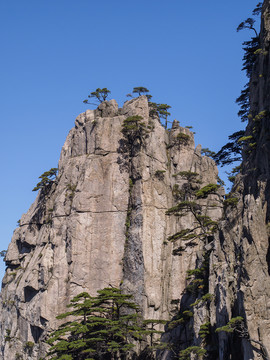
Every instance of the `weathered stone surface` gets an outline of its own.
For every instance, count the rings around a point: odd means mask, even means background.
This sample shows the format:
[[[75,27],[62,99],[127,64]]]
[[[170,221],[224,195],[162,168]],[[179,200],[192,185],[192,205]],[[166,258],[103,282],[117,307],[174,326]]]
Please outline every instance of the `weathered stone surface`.
[[[243,154],[244,158],[241,175],[237,176],[233,190],[234,195],[240,200],[236,208],[228,208],[225,213],[225,218],[220,224],[220,230],[216,237],[214,249],[211,256],[210,290],[215,296],[215,305],[212,304],[211,313],[211,325],[215,327],[223,326],[233,317],[240,316],[244,318],[248,334],[245,338],[233,337],[223,332],[218,335],[219,360],[224,360],[229,358],[246,360],[255,359],[270,359],[270,310],[269,306],[270,290],[270,281],[269,232],[268,228],[269,220],[269,203],[270,199],[269,184],[270,173],[269,168],[269,136],[270,130],[269,125],[270,95],[269,88],[270,83],[269,52],[269,21],[270,1],[266,0],[263,5],[260,39],[260,53],[257,57],[250,82],[250,111],[251,117],[246,130],[246,135],[252,135],[257,146],[251,151],[244,150]],[[259,114],[260,119],[254,117]]]
[[[217,169],[213,160],[201,155],[201,146],[194,147],[193,134],[174,120],[171,131],[165,131],[157,117],[149,118],[148,99],[144,96],[127,101],[120,110],[115,100],[105,101],[95,110],[88,110],[77,117],[62,149],[57,179],[47,192],[41,191],[27,213],[22,216],[19,227],[15,231],[6,256],[7,269],[3,282],[0,314],[1,360],[15,359],[17,354],[26,359],[39,360],[46,352],[45,336],[59,325],[56,315],[64,311],[71,298],[83,290],[95,295],[97,290],[111,284],[133,294],[145,318],[174,320],[180,309],[193,309],[193,318],[166,331],[162,340],[175,344],[178,350],[193,346],[205,347],[211,360],[230,360],[270,359],[270,197],[270,66],[270,0],[265,0],[263,4],[259,51],[250,82],[250,118],[245,135],[252,135],[256,144],[252,149],[244,148],[242,171],[236,178],[232,193],[239,200],[237,206],[223,209],[222,202],[224,191],[220,188],[208,197],[197,200],[202,209],[201,213],[220,223],[215,236],[208,234],[206,243],[198,241],[190,248],[182,241],[183,250],[180,256],[171,255],[180,243],[167,242],[168,237],[186,228],[192,228],[195,220],[191,213],[183,217],[167,216],[166,211],[177,203],[174,192],[177,187],[185,195],[187,180],[179,173],[185,171],[197,173],[202,186],[217,183]],[[204,260],[209,271],[206,278],[208,301],[187,291],[187,270],[200,269]],[[142,116],[147,132],[143,138],[138,137],[132,142],[124,137],[122,130],[124,119],[136,115]],[[236,316],[244,317],[245,337],[215,331]],[[200,337],[200,326],[210,322],[208,341]],[[172,353],[167,349],[158,355],[159,359],[168,360],[172,358]],[[25,351],[25,344],[30,341],[35,344],[32,353]],[[4,338],[10,330],[10,341]],[[190,183],[194,190],[199,183]]]
[[[180,299],[186,284],[186,271],[195,266],[200,245],[187,249],[183,256],[172,256],[173,244],[167,242],[167,237],[187,226],[192,226],[192,218],[187,216],[184,222],[165,215],[166,210],[175,204],[172,192],[173,184],[181,186],[186,182],[177,173],[184,171],[198,172],[202,185],[216,182],[217,170],[214,161],[200,154],[200,149],[194,150],[193,133],[175,124],[170,134],[161,125],[157,119],[150,119],[147,98],[143,96],[126,102],[120,110],[114,100],[102,103],[97,110],[88,110],[77,117],[74,128],[70,132],[61,152],[58,177],[48,193],[40,192],[27,214],[23,215],[19,227],[15,232],[8,250],[6,259],[8,267],[3,283],[1,317],[2,359],[12,359],[16,353],[23,354],[23,359],[38,359],[43,356],[46,348],[43,341],[47,332],[57,326],[56,315],[64,311],[71,298],[80,292],[87,291],[94,295],[97,290],[109,285],[118,286],[122,283],[122,287],[133,294],[146,318],[169,319],[176,311],[172,301]],[[141,115],[149,131],[136,153],[130,156],[121,131],[124,119],[134,115]],[[35,343],[32,355],[27,354],[23,349],[27,340]],[[180,132],[189,136],[186,144],[177,143],[177,136]],[[221,217],[221,209],[217,208],[212,212],[215,218]],[[10,330],[11,342],[4,341],[6,330]],[[128,215],[130,227],[125,227]],[[219,200],[219,196],[212,195],[213,199]],[[162,176],[157,175],[161,170]]]

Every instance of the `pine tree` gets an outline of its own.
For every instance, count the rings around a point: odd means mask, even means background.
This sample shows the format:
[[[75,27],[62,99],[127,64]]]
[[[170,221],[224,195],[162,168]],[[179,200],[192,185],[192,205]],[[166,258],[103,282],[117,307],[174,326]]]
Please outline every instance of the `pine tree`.
[[[134,87],[133,90],[133,94],[138,94],[138,96],[145,95],[150,92],[149,91],[147,88],[143,87]]]
[[[90,95],[88,95],[88,98],[94,98],[96,99],[101,103],[106,100],[108,96],[111,92],[106,88],[97,88],[96,91],[90,93]],[[87,99],[82,102],[86,104],[92,104],[90,103],[89,103]],[[94,105],[93,103],[92,105]]]
[[[41,179],[41,181],[37,183],[37,184],[32,191],[36,191],[44,189],[48,189],[48,188],[54,181],[56,177],[58,170],[57,168],[51,168],[50,170],[45,172],[40,176],[39,175],[39,179]]]
[[[217,222],[212,220],[209,216],[206,215],[206,210],[208,209],[208,205],[202,204],[199,199],[206,199],[211,194],[218,194],[218,190],[221,185],[211,183],[199,189],[200,180],[197,178],[198,174],[193,172],[183,171],[174,176],[181,176],[181,178],[188,181],[184,184],[183,183],[181,190],[177,184],[174,186],[173,193],[174,197],[179,200],[178,204],[166,211],[166,215],[172,216],[183,217],[187,215],[192,215],[193,219],[193,226],[190,228],[186,228],[168,237],[168,241],[175,243],[179,241],[186,243],[184,248],[182,245],[173,250],[173,255],[180,255],[184,251],[186,247],[196,245],[196,240],[200,240],[206,242],[211,239],[217,228]]]
[[[157,109],[158,112],[160,117],[161,118],[165,120],[165,128],[167,129],[168,120],[168,116],[172,115],[171,114],[171,113],[167,111],[172,107],[166,104],[158,104]]]
[[[250,81],[253,68],[256,60],[260,54],[266,54],[264,49],[260,49],[260,43],[258,34],[254,24],[256,22],[254,18],[248,18],[240,23],[237,28],[237,32],[244,29],[248,29],[253,31],[255,36],[250,38],[251,40],[243,42],[243,48],[244,52],[243,61],[243,66],[242,70],[246,72],[246,75],[248,79],[248,83],[244,87],[240,95],[236,100],[236,102],[240,107],[238,114],[242,122],[248,121],[248,120],[251,115],[251,119],[255,115],[250,113]],[[229,142],[222,147],[214,157],[215,161],[222,166],[230,164],[236,161],[242,161],[242,144],[238,142],[239,138],[243,135],[244,131],[242,130],[237,132],[236,132],[229,136]],[[254,10],[253,9],[252,15],[255,16],[260,14],[262,9],[262,4],[263,3],[259,2]]]
[[[172,115],[171,114],[171,113],[167,111],[172,107],[166,104],[160,104],[153,102],[149,102],[150,112],[149,110],[149,115],[152,116],[157,116],[161,119],[165,119],[165,123],[164,127],[167,128],[168,120],[168,116]]]
[[[59,319],[71,319],[63,324],[54,332],[50,336],[48,342],[51,346],[50,350],[47,357],[52,360],[96,360],[127,359],[131,352],[133,354],[136,341],[144,344],[147,336],[151,336],[151,347],[157,346],[158,341],[154,343],[153,338],[155,333],[159,335],[160,331],[155,330],[155,325],[160,322],[151,320],[152,324],[150,330],[145,322],[144,323],[139,314],[138,307],[132,300],[132,295],[124,294],[120,289],[112,287],[108,287],[98,291],[97,297],[92,297],[87,293],[81,293],[74,298],[68,306],[72,310],[56,317]]]

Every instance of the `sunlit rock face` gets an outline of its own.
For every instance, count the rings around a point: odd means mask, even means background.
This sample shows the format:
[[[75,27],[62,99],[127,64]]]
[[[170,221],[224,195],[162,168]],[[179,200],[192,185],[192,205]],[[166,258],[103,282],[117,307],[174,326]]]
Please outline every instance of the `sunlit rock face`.
[[[213,160],[201,154],[200,147],[194,150],[193,133],[175,121],[171,130],[165,130],[156,116],[149,117],[149,105],[146,97],[142,96],[125,103],[120,109],[115,100],[105,101],[95,110],[88,110],[77,117],[74,127],[68,135],[60,156],[58,176],[50,187],[41,191],[27,213],[22,216],[19,227],[15,231],[6,256],[7,267],[1,295],[1,358],[11,360],[18,354],[24,359],[38,359],[44,356],[47,346],[44,341],[48,332],[60,325],[55,316],[66,311],[66,306],[74,296],[85,290],[94,296],[97,290],[109,285],[122,287],[123,291],[133,294],[145,318],[160,319],[171,319],[177,312],[176,308],[186,287],[186,271],[195,267],[203,251],[203,245],[197,242],[191,247],[186,247],[181,256],[172,256],[175,245],[166,239],[183,228],[192,227],[193,222],[192,215],[181,218],[166,215],[166,211],[177,203],[174,194],[175,184],[181,189],[187,181],[178,174],[183,171],[196,172],[201,186],[217,182],[217,169]],[[143,136],[131,143],[122,132],[124,120],[135,115],[140,116],[145,128]],[[201,202],[216,201],[216,206],[208,210],[214,220],[220,219],[222,212],[220,202],[222,191]],[[25,346],[27,342],[35,343],[30,352]],[[183,144],[179,140],[179,133],[187,135]],[[162,356],[169,358],[171,354],[167,353]],[[9,333],[9,342],[4,338]]]
[[[6,257],[7,270],[3,280],[1,296],[1,347],[0,358],[4,360],[37,360],[44,357],[47,350],[46,339],[47,333],[59,326],[57,315],[66,311],[66,307],[74,296],[84,291],[96,296],[97,290],[110,286],[120,287],[124,292],[132,294],[145,319],[168,319],[163,341],[170,343],[176,353],[193,345],[206,350],[210,360],[242,360],[270,358],[270,188],[270,70],[269,66],[270,16],[270,1],[263,3],[259,48],[250,81],[250,114],[245,136],[252,136],[252,146],[244,145],[241,172],[236,177],[231,196],[239,203],[223,207],[223,191],[221,187],[207,196],[196,200],[202,210],[201,214],[218,223],[216,232],[205,237],[206,241],[195,239],[191,247],[184,241],[168,241],[169,236],[194,227],[194,214],[187,212],[184,217],[165,214],[178,203],[189,198],[189,192],[217,182],[217,168],[213,160],[201,154],[201,147],[194,148],[193,132],[174,121],[170,130],[165,129],[151,109],[145,96],[132,99],[119,108],[115,100],[105,101],[95,110],[88,110],[77,117],[62,149],[56,178],[52,184],[41,190],[27,213],[23,215],[10,243]],[[195,293],[187,290],[191,280],[187,278],[187,270],[200,270],[203,264],[207,268],[203,282],[208,294],[199,290]],[[216,329],[227,324],[229,320],[239,316],[243,318],[242,332],[227,333]],[[130,136],[125,129],[125,120],[138,115],[140,133]],[[166,350],[158,353],[158,359],[167,360],[174,358],[173,351]],[[195,173],[197,181],[189,184],[182,172]],[[209,334],[202,339],[201,329],[207,323]],[[188,310],[193,314],[187,319],[182,312]]]

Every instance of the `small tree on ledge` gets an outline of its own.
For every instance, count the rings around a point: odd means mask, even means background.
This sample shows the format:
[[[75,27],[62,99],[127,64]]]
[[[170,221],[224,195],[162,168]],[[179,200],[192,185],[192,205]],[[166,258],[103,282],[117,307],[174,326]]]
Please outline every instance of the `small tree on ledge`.
[[[125,96],[133,98],[133,94],[138,94],[138,96],[146,95],[145,96],[147,97],[148,101],[150,101],[152,97],[152,95],[146,93],[149,93],[149,90],[147,88],[143,87],[134,87],[131,95],[131,93],[130,93]]]
[[[88,95],[88,98],[94,98],[96,99],[101,103],[106,100],[108,96],[111,92],[106,88],[97,88],[96,91],[90,93],[90,95]],[[90,103],[89,103],[87,99],[82,102],[86,104],[92,104]]]
[[[149,114],[151,116],[157,116],[165,120],[165,125],[163,126],[167,129],[168,120],[168,116],[172,115],[171,114],[171,113],[167,111],[171,108],[171,106],[166,104],[160,104],[153,102],[149,102],[150,109]]]
[[[36,191],[41,190],[46,188],[53,183],[56,177],[58,169],[56,168],[51,168],[50,170],[45,172],[40,176],[39,175],[39,179],[41,179],[41,181],[37,183],[37,184],[32,191]]]
[[[147,94],[145,93],[149,93],[149,90],[147,88],[143,87],[134,87],[133,90],[133,94],[138,94],[138,96],[145,95]]]

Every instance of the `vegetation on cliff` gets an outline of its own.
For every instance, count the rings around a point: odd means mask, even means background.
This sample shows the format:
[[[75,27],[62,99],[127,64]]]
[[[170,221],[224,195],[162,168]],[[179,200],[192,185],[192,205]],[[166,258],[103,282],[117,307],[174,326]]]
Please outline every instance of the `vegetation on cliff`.
[[[71,310],[56,317],[59,319],[68,319],[57,330],[50,334],[48,342],[51,346],[47,356],[50,360],[85,360],[126,359],[138,357],[143,353],[143,359],[152,359],[155,351],[164,347],[159,339],[162,332],[155,329],[156,325],[167,322],[165,321],[149,319],[145,320],[140,316],[138,305],[133,302],[132,295],[125,294],[118,288],[108,287],[98,291],[98,295],[94,297],[85,292],[79,294],[73,298],[68,306]],[[137,353],[135,350],[136,343],[138,348]]]
[[[55,180],[57,175],[58,169],[56,168],[51,168],[50,170],[45,172],[40,176],[39,175],[39,179],[41,179],[33,189],[32,191],[45,190],[45,191],[48,190]]]
[[[247,18],[245,21],[241,22],[237,28],[237,31],[248,29],[253,31],[255,35],[248,41],[243,41],[243,48],[244,52],[243,61],[243,66],[242,70],[245,71],[248,81],[240,95],[236,100],[236,102],[240,108],[238,115],[243,123],[247,121],[251,115],[251,118],[256,115],[250,113],[250,81],[253,67],[258,56],[261,52],[259,48],[259,37],[256,29],[254,25],[256,20],[253,18]],[[217,164],[224,166],[242,160],[242,156],[243,146],[246,144],[240,139],[245,135],[245,130],[239,130],[228,137],[230,141],[221,148],[213,157]],[[252,12],[252,16],[261,15],[262,4],[260,1]]]

